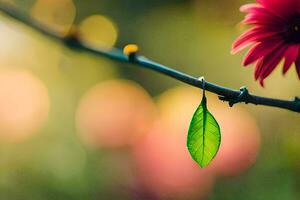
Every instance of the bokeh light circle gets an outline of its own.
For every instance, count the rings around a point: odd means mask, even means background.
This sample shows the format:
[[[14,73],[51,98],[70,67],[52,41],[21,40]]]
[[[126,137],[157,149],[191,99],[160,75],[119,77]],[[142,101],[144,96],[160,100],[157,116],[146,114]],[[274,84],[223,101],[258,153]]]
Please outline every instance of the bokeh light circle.
[[[49,108],[49,100],[47,88],[45,86],[41,81],[29,72],[21,70],[1,70],[0,73],[0,137],[5,140],[12,141],[20,141],[29,137],[40,129],[44,124],[48,116]]]
[[[186,147],[186,138],[184,133],[180,134],[179,132],[172,132],[169,128],[164,126],[158,122],[158,123],[148,135],[140,142],[135,145],[133,152],[134,163],[136,171],[135,172],[141,185],[140,188],[147,193],[155,196],[159,196],[163,199],[184,199],[194,197],[200,197],[202,198],[208,195],[212,189],[215,181],[213,172],[210,168],[201,169],[190,157]]]
[[[250,114],[245,111],[241,109],[232,109],[221,106],[213,108],[213,110],[219,121],[219,123],[222,128],[222,141],[219,152],[216,157],[214,162],[211,166],[215,167],[219,175],[226,176],[238,176],[244,172],[253,165],[256,161],[257,157],[260,147],[261,140],[260,136],[260,132],[255,120]]]
[[[109,48],[113,47],[117,40],[118,33],[117,28],[110,18],[100,15],[92,15],[82,21],[79,26],[79,35],[81,40],[91,46],[101,48],[105,48],[109,49]]]
[[[78,130],[84,141],[93,146],[105,148],[113,148],[122,147],[133,144],[151,128],[156,117],[156,110],[151,98],[142,87],[133,82],[125,80],[111,80],[100,83],[89,90],[80,101],[76,115],[76,125]]]
[[[41,23],[47,26],[64,35],[68,33],[74,21],[76,14],[76,8],[72,0],[37,0],[31,9],[31,15],[37,20]]]

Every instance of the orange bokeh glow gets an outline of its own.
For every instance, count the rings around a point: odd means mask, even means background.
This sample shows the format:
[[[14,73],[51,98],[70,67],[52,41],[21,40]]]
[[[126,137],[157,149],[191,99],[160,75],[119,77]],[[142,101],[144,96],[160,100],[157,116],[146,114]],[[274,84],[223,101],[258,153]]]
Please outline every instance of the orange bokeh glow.
[[[83,139],[90,144],[100,147],[109,148],[121,147],[129,145],[135,142],[151,128],[156,116],[156,110],[151,98],[140,86],[130,81],[122,80],[112,80],[101,83],[90,89],[82,99],[79,105],[76,116],[77,127]]]
[[[30,73],[25,71],[19,70],[1,70],[0,73],[0,137],[9,141],[18,141],[26,139],[41,128],[48,116],[49,108],[49,100],[48,93],[47,89],[41,81]]]

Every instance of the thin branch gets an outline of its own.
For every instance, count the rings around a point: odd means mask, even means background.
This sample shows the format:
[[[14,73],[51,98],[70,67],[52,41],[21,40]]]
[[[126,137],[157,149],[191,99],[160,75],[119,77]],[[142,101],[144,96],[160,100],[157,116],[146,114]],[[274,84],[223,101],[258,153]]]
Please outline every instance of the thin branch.
[[[0,2],[0,11],[13,18],[37,30],[45,35],[61,42],[71,48],[92,53],[97,55],[104,56],[117,61],[128,63],[132,63],[142,67],[150,69],[173,78],[190,85],[202,89],[204,85],[206,90],[219,95],[220,100],[227,101],[232,106],[237,103],[242,103],[275,107],[289,110],[300,113],[300,99],[296,97],[291,101],[258,96],[250,93],[244,88],[240,90],[235,90],[205,81],[204,79],[200,79],[179,71],[153,61],[141,55],[135,55],[134,59],[130,59],[130,56],[124,54],[122,50],[114,48],[109,50],[98,48],[84,42],[79,36],[75,28],[66,36],[61,35],[45,26],[32,17],[9,4]],[[206,84],[202,84],[204,80]]]

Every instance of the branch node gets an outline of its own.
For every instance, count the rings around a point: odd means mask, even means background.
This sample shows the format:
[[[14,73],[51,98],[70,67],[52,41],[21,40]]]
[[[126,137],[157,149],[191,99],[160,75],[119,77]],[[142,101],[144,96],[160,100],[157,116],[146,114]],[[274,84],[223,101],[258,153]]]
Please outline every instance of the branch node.
[[[249,96],[250,95],[248,90],[247,87],[244,86],[240,88],[240,94],[235,98],[230,98],[223,96],[219,96],[219,99],[223,101],[228,101],[230,107],[232,107],[236,104],[240,102],[245,102],[247,105],[249,102],[247,100]]]
[[[294,100],[295,103],[297,108],[298,112],[300,112],[300,98],[299,97],[295,97]]]
[[[203,96],[204,97],[205,97],[205,93],[206,87],[205,89],[206,85],[206,82],[204,76],[202,76],[197,79],[200,80],[202,84]]]
[[[249,95],[249,91],[246,86],[244,86],[240,88],[240,95],[239,93],[238,100],[240,101],[244,101],[247,105],[249,103],[248,100],[247,100],[250,94]]]
[[[129,63],[130,62],[134,62],[136,58],[136,55],[139,49],[139,47],[137,45],[133,44],[130,44],[126,45],[123,49],[123,53],[128,56]]]

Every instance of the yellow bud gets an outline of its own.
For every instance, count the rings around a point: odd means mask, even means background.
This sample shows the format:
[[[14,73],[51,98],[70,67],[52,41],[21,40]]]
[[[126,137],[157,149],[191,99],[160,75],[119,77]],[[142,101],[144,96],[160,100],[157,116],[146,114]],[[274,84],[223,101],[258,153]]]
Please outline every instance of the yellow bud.
[[[139,48],[137,45],[133,44],[130,44],[126,45],[123,49],[123,53],[128,56],[138,52]]]

